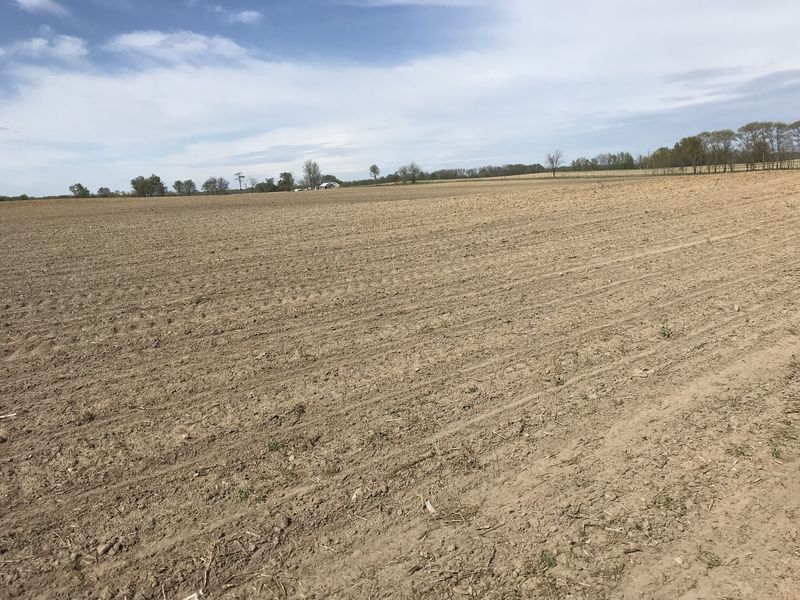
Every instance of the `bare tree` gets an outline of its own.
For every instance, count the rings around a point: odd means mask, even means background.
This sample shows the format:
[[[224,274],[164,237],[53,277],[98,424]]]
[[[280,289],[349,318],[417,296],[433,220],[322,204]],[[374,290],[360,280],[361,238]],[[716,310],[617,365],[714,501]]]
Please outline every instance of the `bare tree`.
[[[737,134],[741,147],[742,151],[746,158],[748,170],[754,169],[758,158],[759,122],[751,122],[738,128]]]
[[[375,181],[377,186],[377,180],[380,174],[380,168],[375,164],[374,164],[370,166],[369,171],[371,175]]]
[[[723,165],[723,172],[726,172],[729,165],[732,173],[734,169],[733,153],[737,137],[736,133],[729,129],[715,131],[711,133],[712,145],[712,151],[716,161],[720,161]],[[716,170],[716,162],[715,164],[715,172]]]
[[[546,162],[554,177],[556,176],[556,172],[559,167],[563,164],[563,152],[559,149],[547,154],[546,158]]]
[[[242,183],[245,179],[246,177],[243,173],[239,172],[234,175],[234,176],[237,180],[239,186],[240,194],[243,193]]]
[[[406,165],[402,165],[404,166],[399,167],[397,171],[397,175],[399,176],[403,183],[403,184],[407,183],[407,182],[409,175],[409,167]]]
[[[703,139],[710,157],[710,162],[708,165],[709,172],[713,163],[714,171],[716,174],[720,161],[722,152],[718,132],[704,132],[700,134]]]
[[[800,120],[790,124],[789,127],[790,134],[789,139],[789,144],[791,149],[796,153],[800,153]]]
[[[201,189],[208,194],[223,194],[227,192],[229,188],[229,183],[224,177],[209,177],[202,186]]]
[[[421,175],[422,171],[420,167],[416,163],[412,161],[408,167],[408,173],[412,180],[412,184],[416,183],[418,177]]]
[[[717,158],[717,154],[715,151],[714,138],[712,133],[708,131],[705,131],[700,133],[696,136],[702,144],[704,157],[710,156],[711,161],[714,165],[716,172]],[[711,172],[711,165],[707,159],[706,162],[706,168],[707,172]]]
[[[772,125],[771,139],[770,143],[773,151],[773,158],[776,168],[780,169],[783,165],[783,152],[791,152],[791,129],[788,124],[781,122],[773,122]]]
[[[304,163],[303,168],[304,178],[307,186],[313,189],[317,189],[321,183],[321,172],[318,164],[314,160],[309,160]]]

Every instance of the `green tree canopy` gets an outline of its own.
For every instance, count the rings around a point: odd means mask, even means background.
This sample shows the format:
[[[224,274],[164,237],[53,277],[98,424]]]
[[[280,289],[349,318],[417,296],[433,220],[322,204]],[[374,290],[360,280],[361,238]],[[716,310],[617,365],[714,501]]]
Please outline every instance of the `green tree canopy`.
[[[293,175],[291,172],[284,172],[280,174],[277,186],[279,191],[291,191],[295,188],[295,183]]]
[[[131,180],[131,186],[135,195],[144,197],[161,196],[165,195],[167,193],[167,189],[159,176],[153,174],[149,177],[139,176]]]
[[[76,198],[83,198],[90,197],[91,194],[88,188],[87,188],[80,183],[76,183],[68,187],[70,191]]]

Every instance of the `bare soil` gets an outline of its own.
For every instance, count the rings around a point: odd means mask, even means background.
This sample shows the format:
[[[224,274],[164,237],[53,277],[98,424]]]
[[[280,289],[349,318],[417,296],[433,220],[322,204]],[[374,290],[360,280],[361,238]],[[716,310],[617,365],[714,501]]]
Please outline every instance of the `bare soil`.
[[[0,214],[0,598],[183,599],[195,594],[210,598],[670,598],[800,598],[800,175],[773,173],[570,182],[526,180],[245,196],[4,203]]]

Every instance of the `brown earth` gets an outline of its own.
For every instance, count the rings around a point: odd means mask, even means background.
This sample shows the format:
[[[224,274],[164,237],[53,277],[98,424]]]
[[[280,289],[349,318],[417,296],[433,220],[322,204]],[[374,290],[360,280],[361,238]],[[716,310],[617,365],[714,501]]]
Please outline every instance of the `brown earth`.
[[[800,587],[800,176],[794,172],[591,182],[508,181],[249,196],[4,203],[0,211],[0,598],[183,599],[197,593],[209,598],[799,598]]]

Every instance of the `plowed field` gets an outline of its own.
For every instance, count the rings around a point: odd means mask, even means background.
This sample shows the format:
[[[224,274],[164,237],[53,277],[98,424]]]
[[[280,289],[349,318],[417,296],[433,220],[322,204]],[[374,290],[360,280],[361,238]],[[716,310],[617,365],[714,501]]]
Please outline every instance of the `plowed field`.
[[[209,598],[675,598],[800,598],[800,176],[795,172],[575,182],[530,180],[369,188],[255,196],[19,202],[0,207],[0,598],[182,599],[195,594]]]

